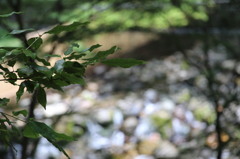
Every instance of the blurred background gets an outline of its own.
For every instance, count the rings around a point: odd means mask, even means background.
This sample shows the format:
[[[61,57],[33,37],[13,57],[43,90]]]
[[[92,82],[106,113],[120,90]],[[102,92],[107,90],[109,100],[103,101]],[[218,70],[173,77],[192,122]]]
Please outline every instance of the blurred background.
[[[36,118],[49,124],[58,131],[76,137],[76,141],[62,144],[72,159],[216,159],[238,159],[240,155],[240,109],[239,104],[240,94],[240,17],[237,13],[240,9],[240,2],[235,0],[132,0],[66,0],[0,0],[0,14],[21,10],[21,22],[13,17],[6,19],[0,19],[0,47],[22,46],[21,37],[7,35],[8,32],[14,29],[21,29],[32,28],[36,30],[25,35],[29,38],[37,36],[56,24],[66,24],[77,21],[90,23],[75,32],[64,33],[57,36],[46,36],[44,44],[40,49],[41,54],[48,53],[61,54],[73,42],[79,43],[82,48],[86,48],[94,44],[102,44],[101,50],[116,45],[122,49],[113,56],[118,57],[128,57],[145,60],[146,64],[126,69],[118,68],[111,68],[104,65],[93,66],[86,71],[86,86],[72,85],[64,88],[64,93],[51,90],[46,91],[48,102],[46,111],[40,106],[35,109]],[[32,159],[60,159],[65,157],[45,139],[41,138],[32,142]],[[12,97],[12,103],[4,111],[22,108],[27,108],[31,100],[31,96],[27,94],[16,106],[15,93],[18,89],[1,81],[0,86],[0,97]],[[0,144],[0,151],[2,158],[12,158],[12,152],[7,151]],[[18,139],[12,143],[17,150],[21,150]]]

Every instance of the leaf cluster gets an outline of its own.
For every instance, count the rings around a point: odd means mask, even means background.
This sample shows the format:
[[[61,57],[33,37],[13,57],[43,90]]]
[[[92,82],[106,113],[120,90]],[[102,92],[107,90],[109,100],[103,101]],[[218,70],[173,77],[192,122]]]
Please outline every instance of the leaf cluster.
[[[48,102],[47,101],[45,89],[48,88],[55,89],[63,92],[62,87],[74,84],[78,84],[82,85],[85,84],[84,77],[86,69],[89,65],[93,65],[97,63],[101,63],[112,66],[117,66],[125,68],[144,63],[143,61],[132,59],[107,59],[108,56],[114,53],[118,50],[118,47],[114,46],[107,50],[103,51],[95,51],[102,45],[96,44],[84,50],[80,50],[80,46],[76,43],[71,44],[61,55],[54,55],[50,54],[43,57],[39,56],[38,50],[43,43],[42,35],[46,34],[57,35],[63,32],[70,32],[80,28],[82,26],[86,25],[87,23],[74,22],[67,25],[58,25],[38,36],[27,40],[28,47],[0,47],[0,74],[2,77],[1,81],[4,81],[18,86],[19,88],[15,95],[18,102],[24,93],[23,92],[36,93],[38,103],[42,105],[45,110]],[[19,110],[21,111],[12,112],[13,115],[8,115],[12,118],[25,122],[26,124],[23,131],[18,131],[20,135],[29,138],[37,138],[41,136],[45,138],[61,151],[69,158],[69,157],[62,147],[58,143],[58,141],[63,140],[71,141],[74,139],[66,135],[55,132],[54,130],[45,124],[37,121],[28,117],[28,110]],[[15,128],[6,113],[1,112],[0,124],[1,140],[5,145],[9,146],[11,142],[9,130],[7,124]],[[15,30],[9,33],[11,34],[19,34],[30,31],[28,28],[23,30]],[[6,97],[5,98],[0,99],[0,106],[6,106],[9,101]],[[49,57],[54,57],[58,58],[53,66],[49,62]],[[18,12],[14,12],[8,14],[0,15],[0,17],[6,17],[11,16],[14,14],[21,14]],[[17,118],[21,115],[24,119]]]

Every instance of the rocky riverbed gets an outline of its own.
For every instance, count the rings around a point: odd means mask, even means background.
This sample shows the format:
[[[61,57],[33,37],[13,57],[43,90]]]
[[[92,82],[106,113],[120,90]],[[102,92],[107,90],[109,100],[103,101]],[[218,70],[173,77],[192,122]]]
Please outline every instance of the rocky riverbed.
[[[177,53],[162,60],[153,59],[149,61],[144,65],[127,69],[117,68],[108,68],[103,65],[93,68],[93,74],[90,78],[86,79],[88,84],[85,86],[74,85],[64,88],[66,93],[62,94],[58,92],[48,91],[48,103],[46,112],[40,105],[35,111],[36,117],[54,125],[58,131],[63,132],[76,137],[77,141],[67,144],[66,149],[70,156],[74,159],[147,159],[164,158],[168,159],[179,158],[186,158],[212,159],[215,155],[212,150],[216,147],[216,136],[214,136],[214,126],[212,125],[215,119],[213,107],[211,103],[198,93],[194,88],[189,86],[189,82],[194,82],[201,87],[206,87],[206,80],[200,74],[198,70],[188,65],[181,53]],[[61,158],[62,154],[42,138],[36,152],[36,159],[47,159],[48,157]],[[21,106],[27,105],[30,100],[26,98],[21,101]],[[223,152],[226,159],[230,156],[227,150]]]

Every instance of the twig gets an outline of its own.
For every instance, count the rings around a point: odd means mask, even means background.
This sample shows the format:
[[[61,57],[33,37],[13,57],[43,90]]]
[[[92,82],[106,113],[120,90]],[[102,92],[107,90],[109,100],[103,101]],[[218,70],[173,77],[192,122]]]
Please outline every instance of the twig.
[[[27,123],[27,121],[21,119],[9,114],[2,112],[0,112],[3,116],[4,115],[14,118],[23,122]]]

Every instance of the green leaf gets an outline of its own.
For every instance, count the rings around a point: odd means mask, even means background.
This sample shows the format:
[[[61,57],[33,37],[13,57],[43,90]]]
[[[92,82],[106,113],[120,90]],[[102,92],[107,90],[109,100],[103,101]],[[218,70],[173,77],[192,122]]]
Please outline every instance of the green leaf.
[[[19,101],[24,92],[25,84],[26,83],[22,82],[19,87],[18,91],[16,93],[17,103]]]
[[[10,12],[12,13],[4,14],[0,15],[0,18],[5,18],[11,16],[15,14],[21,14],[23,12]]]
[[[9,60],[7,63],[8,66],[12,67],[16,64],[16,60],[12,59],[14,60]]]
[[[4,71],[5,73],[9,73],[10,71],[9,72],[8,68],[6,68],[1,65],[0,64],[0,69]]]
[[[69,47],[64,53],[64,55],[68,55],[72,53],[73,51],[73,47]]]
[[[52,88],[63,92],[62,88],[57,84],[56,83],[55,81],[58,79],[55,79],[55,75],[56,76],[55,74],[52,78],[48,79],[49,78],[44,78],[44,79],[40,77],[36,78],[34,78],[34,83],[35,81],[37,85],[37,83],[40,84],[44,85],[45,88]]]
[[[117,58],[113,59],[107,59],[102,61],[102,63],[110,66],[116,66],[126,68],[132,67],[132,66],[144,64],[145,62],[141,60],[139,60],[128,58]]]
[[[85,83],[84,79],[79,75],[70,73],[62,72],[60,76],[60,78],[69,84],[79,84],[84,85]]]
[[[37,99],[40,104],[44,107],[45,110],[46,108],[46,104],[47,102],[46,97],[46,93],[44,89],[40,86],[39,86],[37,95]]]
[[[15,56],[19,54],[21,54],[21,50],[17,49],[13,49],[15,50],[12,50],[6,53],[5,57],[11,57]]]
[[[42,73],[43,74],[49,78],[51,77],[53,73],[52,70],[49,69],[49,68],[42,66],[35,66],[34,69],[38,72]]]
[[[33,93],[34,90],[37,84],[38,83],[28,80],[27,79],[24,83],[26,88],[28,89],[26,90],[30,93]]]
[[[52,54],[45,54],[44,57],[62,57],[60,55]]]
[[[11,99],[5,98],[0,98],[0,107],[4,106],[8,105],[7,104],[10,100]]]
[[[72,46],[78,48],[80,47],[80,45],[76,43],[72,43]]]
[[[0,62],[4,60],[4,57],[8,51],[4,49],[0,49]]]
[[[63,71],[68,73],[75,74],[81,76],[83,76],[85,71],[85,69],[83,65],[77,62],[73,61],[67,61],[64,63],[64,67]]]
[[[73,22],[72,24],[68,25],[58,25],[53,28],[50,30],[44,33],[53,34],[58,34],[64,31],[68,32],[71,31],[75,30],[80,26],[86,25],[88,23]]]
[[[27,66],[22,68],[17,69],[18,75],[21,77],[28,77],[33,74],[33,69]]]
[[[36,56],[36,60],[37,60],[46,66],[50,66],[50,63],[44,59],[37,57]]]
[[[62,60],[58,60],[55,64],[53,68],[55,72],[56,71],[58,73],[62,72],[64,67],[64,62],[66,61]]]
[[[26,56],[31,58],[34,59],[36,58],[36,53],[34,53],[29,50],[23,49],[23,51]]]
[[[87,50],[91,52],[96,49],[102,46],[103,45],[97,44],[92,46],[88,49]]]
[[[42,45],[43,41],[40,37],[33,37],[35,38],[30,38],[27,42],[30,47],[34,50],[36,50]]]
[[[66,57],[64,57],[65,61],[66,59],[70,60],[74,59],[77,60],[78,60],[82,57],[87,55],[83,53],[72,53],[70,56]]]
[[[112,54],[119,49],[117,46],[114,46],[108,50],[104,51],[101,51],[97,52],[97,54],[93,57],[92,58],[84,59],[90,62],[95,61],[99,61],[106,58],[108,55]]]
[[[64,149],[56,142],[64,140],[67,141],[71,141],[75,140],[71,137],[64,134],[58,133],[56,132],[51,128],[44,123],[35,121],[31,120],[33,121],[29,121],[29,123],[27,125],[29,124],[30,129],[34,131],[28,131],[31,132],[27,134],[30,136],[34,136],[35,134],[37,135],[39,134],[45,138],[57,148],[58,148],[59,151],[63,152],[66,157],[70,159],[70,158],[66,152],[65,153]]]
[[[18,111],[14,111],[11,113],[15,116],[17,116],[21,114],[22,115],[25,117],[27,117],[28,113],[28,111],[26,110],[22,110]]]
[[[73,50],[74,46],[75,48],[79,48],[80,47],[79,44],[75,43],[73,43],[73,45],[72,43],[70,47],[68,47],[68,48],[64,53],[64,55],[69,55],[73,53],[74,52],[74,48]]]
[[[10,34],[14,35],[23,33],[35,30],[33,29],[23,29],[21,30],[14,30],[9,33]]]
[[[18,128],[13,125],[11,125],[12,132],[11,133],[15,136],[22,136],[22,134],[19,129],[20,128]]]
[[[28,122],[24,128],[23,132],[23,136],[30,138],[38,138],[39,137],[39,133],[36,131],[34,127],[35,125],[32,124],[32,122]]]
[[[17,80],[17,75],[15,73],[11,72],[7,72],[7,76],[6,77],[8,78],[7,81],[12,84],[15,85],[15,83]]]

